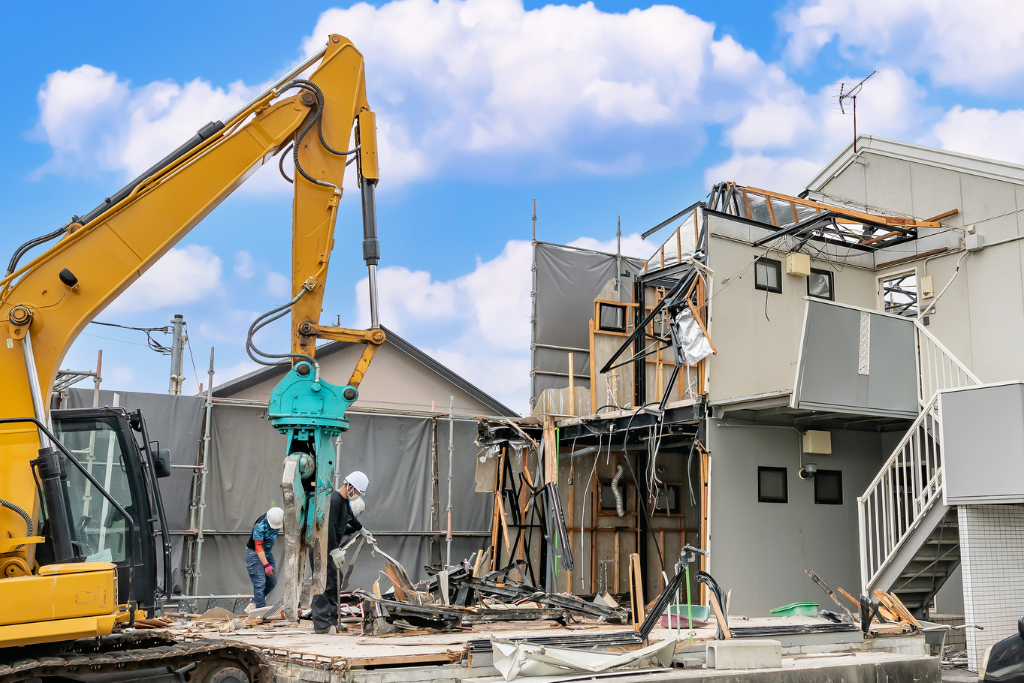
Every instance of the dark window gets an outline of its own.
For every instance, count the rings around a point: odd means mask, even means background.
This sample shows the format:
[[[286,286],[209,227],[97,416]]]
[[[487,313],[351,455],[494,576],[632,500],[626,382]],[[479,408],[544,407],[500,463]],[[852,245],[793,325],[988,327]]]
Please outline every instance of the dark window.
[[[626,332],[626,306],[621,306],[603,303],[599,303],[599,315],[598,328],[603,331]]]
[[[842,472],[838,470],[818,470],[814,476],[814,495],[816,504],[835,505],[843,505],[843,497]]]
[[[601,510],[609,511],[613,511],[617,509],[616,502],[612,486],[610,483],[602,483],[601,488]],[[623,483],[619,483],[618,487],[622,502],[623,508],[625,511],[627,502],[626,491],[626,485]]]
[[[759,290],[766,290],[770,292],[778,293],[782,293],[781,265],[780,261],[767,258],[760,258],[755,263],[755,288]]]
[[[660,512],[670,514],[681,514],[680,501],[680,485],[669,485],[661,489],[657,497],[656,508],[656,512]]]
[[[807,292],[808,296],[829,300],[834,300],[834,286],[833,273],[830,271],[811,268],[811,273],[807,280]]]
[[[758,466],[758,502],[773,503],[788,503],[787,468],[771,467],[764,467]]]

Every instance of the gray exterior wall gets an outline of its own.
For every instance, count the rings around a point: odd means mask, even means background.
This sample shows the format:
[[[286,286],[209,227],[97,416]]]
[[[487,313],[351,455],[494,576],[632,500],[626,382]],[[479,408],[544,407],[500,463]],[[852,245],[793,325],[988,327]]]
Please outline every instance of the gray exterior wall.
[[[879,270],[879,276],[915,269],[918,278],[931,274],[936,295],[950,281],[964,252],[959,251],[962,233],[951,229],[973,226],[987,243],[1024,235],[1024,169],[1008,164],[864,137],[859,140],[862,152],[856,162],[843,167],[845,152],[808,187],[812,190],[871,209],[890,211],[926,219],[956,208],[958,214],[942,220],[943,230],[932,230],[932,236],[877,253],[877,264],[944,246],[953,252],[930,259]],[[1024,240],[985,248],[966,258],[957,276],[930,316],[930,331],[965,365],[986,382],[1024,378],[1024,356],[1019,350],[1024,331]]]
[[[812,481],[799,479],[800,437],[794,429],[751,425],[719,420],[709,420],[708,435],[712,461],[710,487],[711,573],[725,590],[733,589],[731,614],[765,617],[772,608],[795,602],[818,602],[821,608],[833,609],[834,604],[803,572],[812,568],[833,590],[838,585],[855,595],[860,585],[856,497],[862,493],[890,451],[885,434],[857,431],[832,431],[832,455],[805,455],[821,469],[837,469],[843,471],[844,505],[815,505]],[[789,503],[758,503],[757,466],[787,467]]]
[[[422,411],[436,410],[446,412],[449,406],[449,397],[455,396],[455,413],[491,415],[495,411],[405,353],[386,342],[377,351],[359,388],[360,395],[354,408],[381,408]],[[362,345],[351,345],[319,358],[323,378],[335,384],[345,385],[362,351]],[[231,394],[230,398],[266,401],[284,373],[270,377],[260,383]]]
[[[792,403],[793,407],[867,415],[896,416],[915,419],[918,413],[916,342],[913,322],[907,319],[881,313],[872,313],[818,301],[808,301],[796,390]],[[868,341],[866,359],[861,342],[862,330],[867,330]],[[867,360],[866,370],[861,365],[861,360]]]
[[[805,308],[806,278],[785,274],[785,252],[772,252],[769,257],[783,261],[783,285],[781,294],[755,290],[753,260],[765,254],[765,247],[754,247],[737,239],[749,240],[753,231],[755,239],[768,231],[709,215],[709,264],[714,272],[714,296],[710,310],[709,334],[719,353],[710,358],[709,398],[711,402],[767,394],[789,392],[793,390]],[[852,305],[877,309],[874,272],[848,265],[839,269],[822,260],[812,259],[812,267],[833,270],[836,301]]]
[[[940,404],[942,419],[942,446],[945,470],[944,502],[948,505],[1012,503],[1024,503],[1024,383],[1009,383],[940,393]]]

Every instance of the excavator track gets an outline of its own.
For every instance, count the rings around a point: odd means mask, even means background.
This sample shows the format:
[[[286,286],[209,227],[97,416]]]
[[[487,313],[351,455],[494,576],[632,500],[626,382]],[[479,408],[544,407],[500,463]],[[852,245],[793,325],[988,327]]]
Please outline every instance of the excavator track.
[[[189,683],[272,683],[274,679],[272,669],[262,653],[242,643],[217,640],[176,641],[171,635],[161,631],[148,631],[116,634],[103,637],[78,640],[66,643],[0,650],[0,683],[4,683],[71,676],[102,676],[137,671],[172,674],[179,672],[179,679]]]

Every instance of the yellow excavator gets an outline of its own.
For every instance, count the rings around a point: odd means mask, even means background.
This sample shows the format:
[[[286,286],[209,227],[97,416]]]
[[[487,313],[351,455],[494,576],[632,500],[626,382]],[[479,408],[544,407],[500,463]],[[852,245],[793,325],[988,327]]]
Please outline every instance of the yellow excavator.
[[[322,592],[326,565],[326,522],[335,462],[330,439],[348,427],[343,411],[357,398],[359,382],[384,336],[377,319],[376,269],[379,259],[374,194],[379,179],[374,115],[366,101],[363,57],[347,38],[331,34],[326,45],[224,121],[211,122],[176,150],[89,212],[17,249],[0,284],[0,587],[0,681],[142,679],[156,674],[198,683],[271,681],[272,673],[257,650],[224,641],[173,642],[165,633],[132,629],[135,621],[158,613],[171,588],[170,548],[158,479],[171,473],[166,451],[151,448],[143,415],[115,407],[49,411],[49,399],[61,360],[83,328],[260,167],[278,155],[281,172],[293,185],[292,300],[255,321],[246,348],[259,362],[292,366],[271,402],[270,421],[289,441],[283,469],[286,561],[279,567],[285,588],[285,615],[295,620],[306,549],[312,551],[312,592]],[[369,271],[371,330],[321,327],[319,319],[345,169],[355,162],[363,209],[363,256]],[[318,338],[363,343],[365,349],[346,387],[336,387],[321,379],[315,353]],[[291,352],[270,355],[255,348],[253,335],[261,326],[291,314]],[[28,250],[55,240],[50,249],[21,265]],[[289,178],[282,163],[290,156],[295,178]]]

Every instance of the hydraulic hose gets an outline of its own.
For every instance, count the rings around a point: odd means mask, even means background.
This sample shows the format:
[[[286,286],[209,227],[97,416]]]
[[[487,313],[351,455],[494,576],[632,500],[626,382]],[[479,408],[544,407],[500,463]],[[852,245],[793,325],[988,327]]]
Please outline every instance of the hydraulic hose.
[[[315,379],[319,382],[320,374],[320,367],[315,358],[309,355],[300,353],[272,354],[261,351],[254,344],[253,337],[259,330],[273,322],[287,315],[294,304],[298,302],[308,290],[304,286],[291,301],[260,316],[254,321],[248,331],[246,342],[246,352],[252,360],[262,365],[272,366],[289,364],[289,360],[265,360],[269,359],[292,359],[296,358],[308,361],[315,369]]]
[[[31,518],[21,507],[6,500],[0,498],[0,506],[8,509],[20,515],[24,520],[27,526],[27,531],[26,536],[33,536],[34,525]],[[16,548],[20,548],[24,546],[23,543]]]

